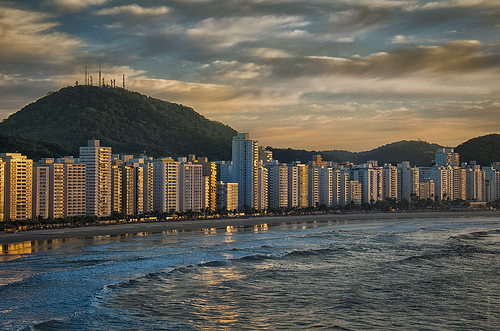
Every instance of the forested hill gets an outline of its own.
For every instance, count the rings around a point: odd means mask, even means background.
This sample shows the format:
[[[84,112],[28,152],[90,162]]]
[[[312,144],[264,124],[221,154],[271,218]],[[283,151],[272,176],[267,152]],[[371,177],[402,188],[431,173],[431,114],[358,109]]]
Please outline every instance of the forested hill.
[[[0,123],[0,132],[9,135],[21,135],[26,138],[62,144],[74,148],[85,146],[88,139],[100,139],[102,146],[109,146],[113,148],[113,153],[133,154],[138,155],[145,151],[150,156],[185,156],[192,154],[199,156],[206,156],[213,160],[230,160],[232,137],[236,135],[236,131],[230,127],[219,122],[209,120],[189,107],[164,101],[120,88],[89,86],[64,87],[57,92],[50,92],[44,97],[26,106]]]
[[[487,135],[471,139],[461,144],[455,148],[455,152],[460,153],[460,160],[463,162],[468,162],[472,160],[476,161],[479,165],[488,166],[493,162],[500,162],[500,134],[490,134]]]
[[[405,161],[409,161],[411,165],[426,166],[430,166],[435,157],[436,150],[441,145],[420,141],[401,141],[382,146],[373,150],[361,152],[353,152],[336,150],[326,151],[310,151],[286,149],[267,148],[273,152],[274,157],[282,162],[288,162],[296,160],[300,160],[303,164],[311,160],[313,155],[320,154],[325,161],[344,162],[351,162],[357,164],[365,163],[370,160],[376,160],[381,165],[388,163],[395,165],[399,162]]]

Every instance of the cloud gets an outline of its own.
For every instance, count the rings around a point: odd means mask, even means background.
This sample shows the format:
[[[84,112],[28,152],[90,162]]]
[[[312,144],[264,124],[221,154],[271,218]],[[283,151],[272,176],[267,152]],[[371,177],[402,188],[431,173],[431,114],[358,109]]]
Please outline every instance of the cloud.
[[[261,42],[267,39],[285,38],[287,39],[302,38],[305,32],[299,29],[309,24],[299,16],[281,16],[267,15],[265,16],[243,17],[232,17],[219,19],[211,18],[205,19],[194,27],[186,31],[187,36],[200,47],[214,50],[218,50],[231,47],[239,43],[248,42]]]
[[[278,77],[325,76],[333,75],[337,76],[370,77],[381,79],[411,74],[419,72],[431,74],[461,74],[486,70],[497,70],[500,65],[500,53],[482,53],[485,47],[479,41],[471,40],[450,42],[439,46],[420,46],[396,49],[386,52],[379,52],[366,57],[354,56],[347,58],[310,56],[302,58],[284,59],[274,63],[273,71]]]
[[[54,0],[54,4],[58,7],[61,12],[67,14],[75,13],[90,6],[99,5],[105,4],[108,0]]]
[[[36,71],[45,72],[51,68],[50,65],[57,67],[65,67],[66,63],[72,62],[78,50],[85,44],[78,39],[66,34],[53,31],[59,24],[51,20],[51,15],[47,14],[6,7],[0,5],[0,25],[2,29],[2,33],[0,33],[0,56],[2,63],[3,71],[7,67],[19,66],[19,73],[27,71],[31,69]]]
[[[141,7],[136,4],[128,5],[102,9],[96,12],[97,15],[113,15],[130,14],[134,16],[149,16],[164,15],[170,12],[169,8],[165,6],[156,7],[152,8],[147,8]]]

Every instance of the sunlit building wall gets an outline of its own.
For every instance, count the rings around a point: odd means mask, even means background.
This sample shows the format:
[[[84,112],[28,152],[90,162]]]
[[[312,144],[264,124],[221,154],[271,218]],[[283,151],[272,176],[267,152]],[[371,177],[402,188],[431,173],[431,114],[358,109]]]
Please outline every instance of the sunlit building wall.
[[[171,158],[163,158],[159,159],[155,159],[153,163],[153,210],[163,213],[167,213],[173,211],[180,211],[180,162],[175,161]]]
[[[319,168],[319,205],[333,206],[333,198],[334,194],[333,189],[333,182],[332,182],[334,170],[331,168],[322,167],[324,168]]]
[[[86,147],[80,147],[80,161],[86,165],[86,215],[102,217],[110,216],[112,207],[111,186],[112,179],[111,170],[111,155],[112,157],[111,147],[102,147],[99,140],[89,140]]]
[[[33,218],[39,217],[52,219],[65,217],[65,176],[63,164],[57,163],[51,158],[46,158],[34,163],[33,171]]]
[[[462,166],[466,171],[466,196],[467,200],[480,201],[484,201],[484,197],[485,175],[484,171],[482,171],[479,165],[478,166],[475,162],[469,165],[465,164]]]
[[[201,164],[188,162],[180,164],[180,211],[185,211],[190,210],[195,211],[199,211],[203,209],[204,191],[204,183],[203,168]]]
[[[123,183],[123,167],[122,169],[123,162],[120,160],[113,160],[111,167],[111,178],[112,176],[111,185],[111,198],[112,212],[121,213],[125,212],[122,205],[122,197],[123,191],[122,187]]]
[[[434,199],[435,193],[435,186],[433,180],[429,179],[428,179],[419,183],[419,198],[423,200],[430,199]]]
[[[360,204],[362,201],[362,186],[360,182],[355,180],[350,180],[349,183],[348,203],[355,202],[353,203]]]
[[[414,196],[418,196],[419,192],[419,187],[420,175],[419,168],[410,166],[409,162],[403,162],[397,164],[397,198],[400,202],[400,200],[405,199],[411,201]]]
[[[320,177],[319,175],[321,167],[317,166],[314,167],[310,167],[308,173],[308,184],[309,202],[308,200],[309,206],[310,206],[314,207],[320,204],[320,183],[319,185]]]
[[[454,148],[438,148],[436,153],[435,156],[435,164],[439,166],[454,166],[459,167],[460,165],[459,154],[454,152]]]
[[[258,172],[259,146],[257,141],[249,140],[249,133],[239,133],[232,139],[232,156],[234,181],[238,183],[239,191],[239,208],[244,209],[247,207],[258,209]]]
[[[288,166],[277,161],[273,160],[272,162],[264,164],[267,169],[268,175],[268,208],[272,208],[276,209],[281,208],[286,208],[288,205]]]
[[[389,164],[385,164],[383,168],[383,198],[389,198],[398,199],[398,171],[397,167]]]
[[[260,211],[267,210],[269,207],[268,200],[269,202],[268,189],[268,170],[262,163],[260,160],[257,167],[257,190],[256,188],[257,194],[257,203],[254,209]],[[241,209],[241,206],[238,207]],[[239,185],[238,188],[239,191]]]
[[[216,204],[216,209],[226,209],[229,211],[234,211],[238,210],[238,183],[226,183],[219,181],[215,184],[217,185]]]
[[[294,208],[298,207],[299,203],[299,167],[293,164],[289,164],[288,167],[288,207],[290,208]]]
[[[69,217],[84,216],[86,213],[86,165],[79,162],[72,157],[66,157],[56,160],[63,165],[65,179],[64,184],[64,213],[65,217]]]
[[[217,165],[215,162],[211,162],[205,157],[200,157],[195,161],[201,165],[202,165],[203,176],[207,177],[208,181],[206,186],[207,192],[207,197],[203,200],[206,200],[204,204],[204,208],[208,208],[209,211],[215,211],[216,205],[216,192],[217,170]]]
[[[0,220],[5,220],[5,179],[6,181],[5,174],[5,163],[0,157]]]
[[[452,199],[453,193],[453,168],[450,166],[437,166],[435,165],[431,167],[419,167],[419,175],[420,181],[424,181],[429,179],[433,180],[435,187],[435,196],[439,198],[439,200],[447,200],[448,198]]]
[[[483,167],[482,169],[485,174],[485,201],[493,201],[500,198],[500,178],[499,171],[492,167]]]
[[[457,167],[453,167],[452,171],[453,175],[453,194],[450,198],[453,200],[457,200],[458,199],[462,200],[466,200],[466,170],[462,168]]]
[[[33,160],[29,159],[19,153],[0,153],[0,157],[5,163],[5,211],[4,220],[12,220],[12,221],[28,219],[32,218],[32,192]]]

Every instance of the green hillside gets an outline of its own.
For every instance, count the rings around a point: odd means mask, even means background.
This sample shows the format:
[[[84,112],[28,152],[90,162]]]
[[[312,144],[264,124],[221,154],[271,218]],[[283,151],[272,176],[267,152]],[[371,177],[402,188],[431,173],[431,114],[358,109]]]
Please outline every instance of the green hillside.
[[[500,134],[490,134],[487,135],[471,139],[461,144],[455,148],[455,152],[459,153],[461,162],[469,162],[472,160],[483,166],[489,166],[493,162],[500,162]]]
[[[73,148],[56,143],[52,143],[40,140],[36,138],[26,138],[18,135],[12,136],[4,134],[0,132],[0,153],[9,152],[18,152],[26,156],[30,159],[37,161],[43,158],[56,158],[66,156],[73,156],[78,154],[78,149]]]
[[[359,152],[352,152],[335,150],[329,151],[310,151],[287,149],[267,148],[273,151],[274,157],[282,162],[289,162],[295,160],[300,160],[303,164],[311,160],[313,155],[321,154],[323,159],[327,161],[342,162],[351,162],[357,164],[365,163],[370,160],[377,160],[380,166],[386,163],[390,163],[394,165],[403,161],[409,161],[411,165],[425,166],[429,166],[434,159],[436,151],[440,145],[421,141],[400,141],[383,146],[369,151]]]
[[[50,92],[44,97],[26,106],[0,123],[0,132],[10,135],[21,135],[27,138],[34,138],[75,148],[86,145],[87,140],[95,138],[101,140],[101,145],[112,147],[114,153],[132,154],[137,155],[145,151],[149,156],[186,156],[190,154],[224,160],[231,158],[231,141],[237,131],[219,122],[211,121],[196,112],[191,108],[181,105],[164,101],[119,88],[88,86],[64,87],[56,92]]]

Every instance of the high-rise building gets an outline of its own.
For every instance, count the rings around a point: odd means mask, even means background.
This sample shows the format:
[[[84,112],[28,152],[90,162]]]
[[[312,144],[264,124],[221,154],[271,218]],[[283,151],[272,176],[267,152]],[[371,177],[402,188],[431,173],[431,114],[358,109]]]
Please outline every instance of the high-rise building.
[[[358,168],[353,169],[353,180],[357,180],[361,184],[362,190],[362,202],[371,203],[383,199],[383,169],[380,167],[375,167],[371,164],[363,164],[358,166]]]
[[[433,199],[435,195],[435,188],[433,180],[429,179],[427,179],[420,182],[419,183],[419,199],[425,200],[428,199]]]
[[[225,209],[229,211],[234,211],[238,210],[238,183],[226,183],[219,181],[216,184],[217,188],[216,201],[216,209]]]
[[[435,165],[431,167],[419,167],[419,181],[425,181],[430,179],[434,182],[435,192],[435,197],[441,200],[453,199],[453,168],[450,166],[437,166]]]
[[[112,157],[111,147],[102,147],[99,140],[89,140],[86,147],[80,147],[80,161],[86,165],[86,214],[101,217],[105,217],[111,215],[112,205],[111,186],[112,182],[111,165],[111,155]]]
[[[55,162],[53,158],[44,158],[34,164],[33,171],[33,218],[39,217],[52,219],[65,217],[65,206],[66,202],[65,189],[65,177],[64,164]]]
[[[383,198],[389,198],[398,199],[398,171],[397,167],[390,164],[385,164],[383,168]]]
[[[294,164],[289,164],[288,167],[288,207],[290,208],[294,208],[298,207],[299,203],[299,167]]]
[[[202,172],[203,176],[208,177],[207,188],[206,186],[207,192],[207,198],[204,204],[206,209],[207,207],[209,211],[215,211],[216,205],[216,192],[217,170],[217,163],[208,161],[208,158],[204,157],[200,157],[195,161],[202,166]]]
[[[64,199],[65,203],[64,208],[64,213],[65,217],[85,216],[86,212],[86,165],[77,161],[72,157],[66,157],[56,160],[63,165],[65,179],[64,184]]]
[[[180,211],[201,211],[204,207],[204,186],[203,166],[200,164],[188,162],[180,164],[179,182],[180,184]]]
[[[263,211],[269,209],[269,199],[268,188],[269,190],[268,181],[268,170],[263,164],[260,160],[257,166],[256,187],[256,204],[253,208],[259,211]]]
[[[419,196],[419,168],[410,166],[409,162],[405,161],[397,164],[397,198],[400,202],[403,199],[410,201],[415,197]]]
[[[239,208],[243,210],[248,207],[258,209],[258,172],[258,157],[259,153],[258,142],[249,139],[249,133],[239,133],[232,139],[232,156],[234,181],[238,183],[239,197]]]
[[[453,166],[460,167],[459,154],[455,153],[453,148],[438,148],[436,153],[435,156],[435,164],[439,166]]]
[[[319,166],[315,166],[313,167],[309,167],[308,174],[308,205],[314,207],[320,204],[320,185],[319,183],[320,179],[320,175],[319,177],[321,167]]]
[[[282,164],[275,160],[271,162],[265,164],[265,168],[267,168],[268,180],[268,208],[278,209],[288,207],[288,167],[286,164]]]
[[[6,181],[5,174],[5,163],[0,157],[0,220],[4,221],[5,219],[5,179]]]
[[[492,167],[483,167],[482,169],[485,174],[485,201],[492,201],[496,200],[500,198],[500,174],[498,170]]]
[[[29,159],[19,153],[0,153],[0,157],[5,164],[5,209],[4,220],[9,221],[9,220],[14,221],[28,219],[32,218],[32,187],[33,165],[33,160]]]
[[[480,166],[473,161],[469,165],[465,163],[461,166],[466,169],[466,196],[467,200],[480,201],[484,201],[485,189],[485,175],[484,171],[482,171]]]
[[[319,205],[333,206],[334,195],[336,196],[338,192],[333,192],[333,178],[334,170],[331,168],[321,167],[323,168],[319,168]]]
[[[171,158],[161,158],[159,159],[155,159],[153,163],[153,210],[162,213],[166,213],[174,211],[180,211],[180,162],[175,161]]]
[[[299,168],[298,169],[298,207],[301,208],[306,208],[309,206],[308,199],[309,194],[308,191],[308,185],[309,187],[308,180],[309,176],[308,165],[299,163],[300,162],[295,162],[295,167]]]

